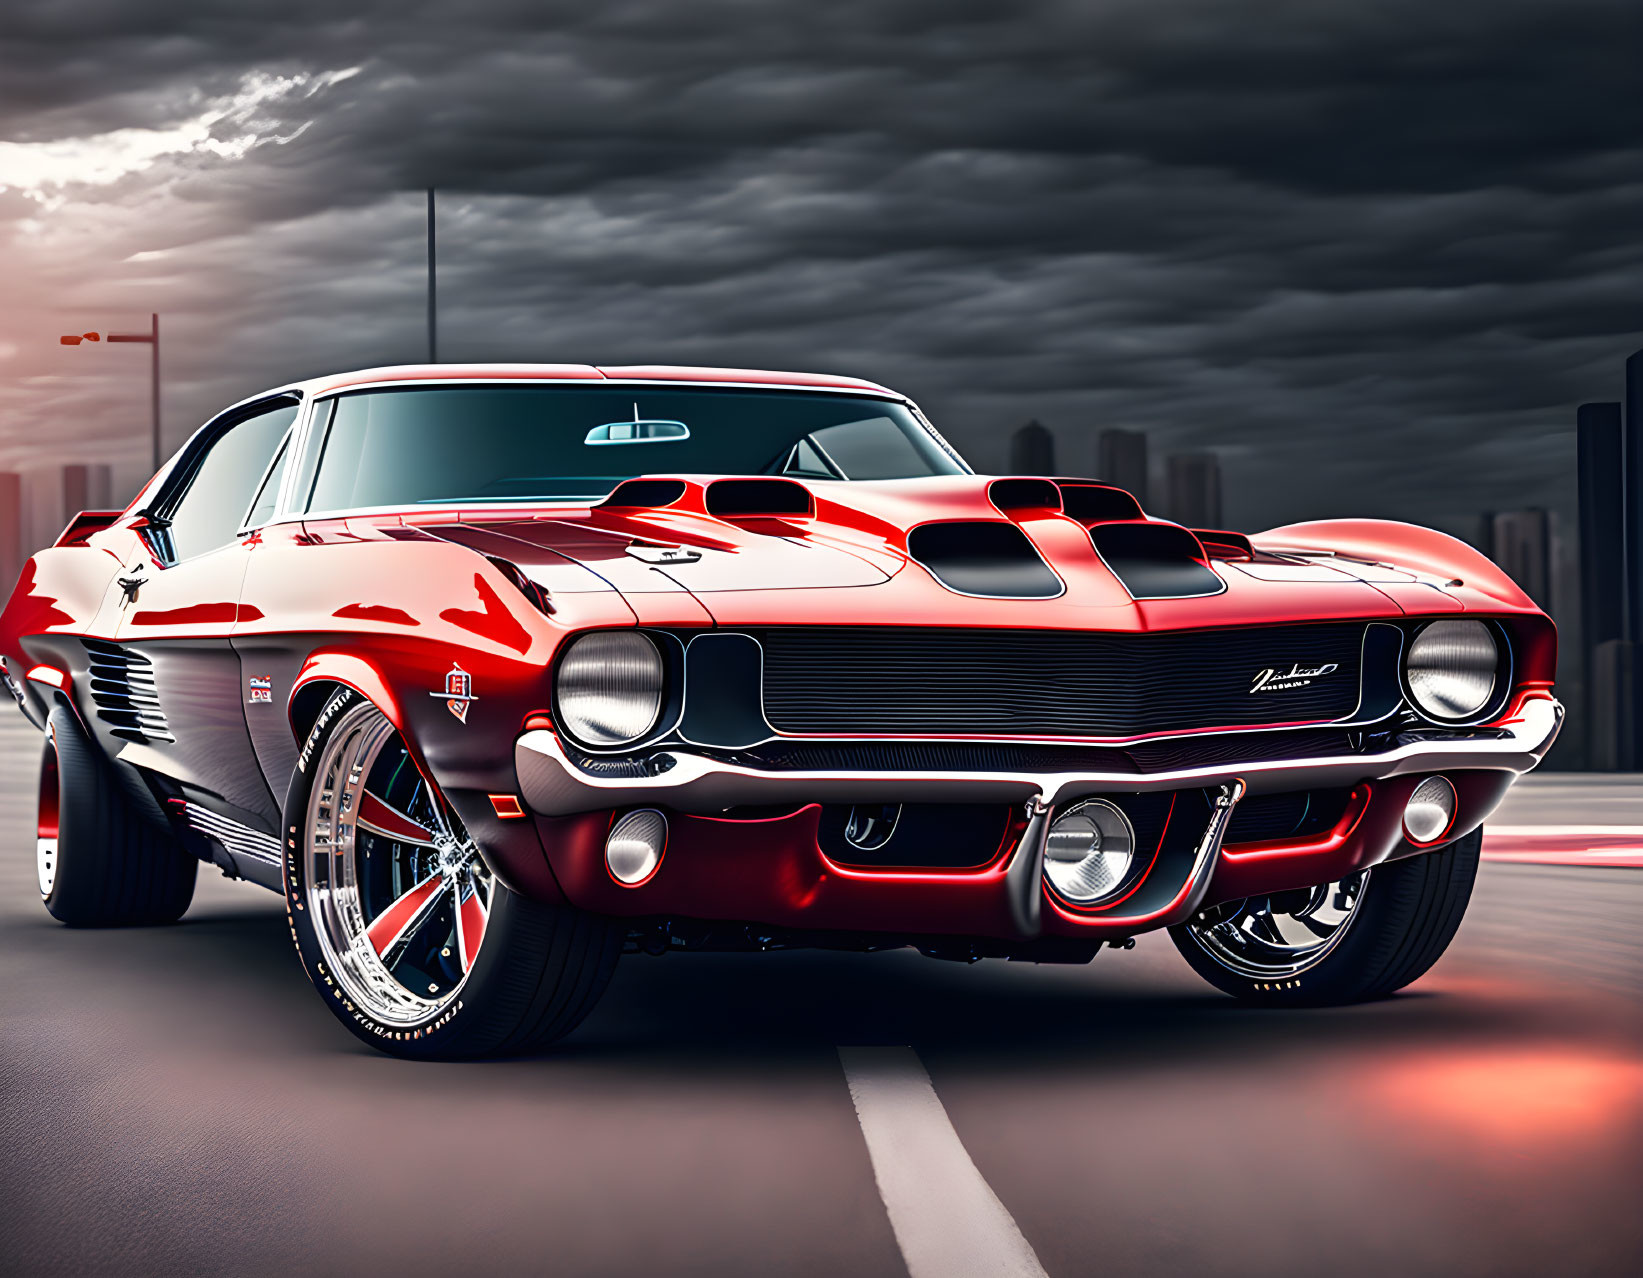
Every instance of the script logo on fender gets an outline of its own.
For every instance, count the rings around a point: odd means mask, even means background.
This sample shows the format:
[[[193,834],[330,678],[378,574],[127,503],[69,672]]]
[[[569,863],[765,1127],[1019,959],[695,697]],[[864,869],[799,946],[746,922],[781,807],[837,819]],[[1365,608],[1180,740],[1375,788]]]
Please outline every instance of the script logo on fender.
[[[445,677],[445,687],[443,691],[430,693],[432,697],[444,699],[446,706],[459,722],[465,723],[469,704],[478,699],[473,693],[473,685],[472,676],[458,665],[454,665]]]
[[[1291,670],[1284,672],[1272,667],[1262,670],[1254,678],[1250,694],[1288,690],[1306,686],[1338,669],[1338,663],[1304,667],[1292,662]]]

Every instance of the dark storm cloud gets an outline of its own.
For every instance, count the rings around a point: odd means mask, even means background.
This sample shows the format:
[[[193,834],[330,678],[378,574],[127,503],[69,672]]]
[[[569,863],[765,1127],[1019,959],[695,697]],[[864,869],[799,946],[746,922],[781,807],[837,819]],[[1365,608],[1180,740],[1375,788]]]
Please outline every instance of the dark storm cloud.
[[[32,349],[57,314],[160,305],[177,337],[167,401],[178,424],[259,386],[341,365],[420,356],[420,187],[442,188],[444,349],[451,358],[664,359],[854,370],[913,392],[982,467],[1002,465],[1006,429],[1034,414],[1056,429],[1066,470],[1089,470],[1099,426],[1145,426],[1160,446],[1220,448],[1232,488],[1228,516],[1245,527],[1328,513],[1386,513],[1462,527],[1481,508],[1569,502],[1572,404],[1615,394],[1619,359],[1638,342],[1643,182],[1635,5],[1618,0],[1266,0],[846,3],[335,5],[58,0],[10,6],[0,50],[0,137],[41,146],[197,122],[205,138],[105,182],[30,193],[0,193],[0,236],[26,302],[0,326],[26,376],[0,389],[13,456],[38,462],[58,443],[30,430],[47,412],[87,439],[126,419],[111,362]]]

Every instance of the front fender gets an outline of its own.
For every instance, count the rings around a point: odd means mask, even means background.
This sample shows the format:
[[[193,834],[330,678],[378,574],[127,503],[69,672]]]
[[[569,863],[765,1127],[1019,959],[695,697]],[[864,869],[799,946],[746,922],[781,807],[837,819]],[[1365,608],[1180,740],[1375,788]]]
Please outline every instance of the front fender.
[[[500,818],[491,801],[492,794],[516,794],[512,741],[495,741],[496,769],[461,765],[443,750],[428,751],[412,715],[407,717],[392,674],[378,662],[356,652],[332,649],[314,651],[304,664],[294,684],[286,712],[300,749],[296,765],[299,773],[308,771],[312,729],[331,692],[337,686],[349,687],[376,706],[398,730],[414,765],[431,787],[444,795],[482,850],[488,865],[510,889],[539,901],[563,901],[563,895],[542,850],[533,822]]]
[[[1371,519],[1342,519],[1305,522],[1283,526],[1254,535],[1251,539],[1259,548],[1275,552],[1287,549],[1332,553],[1384,563],[1449,580],[1458,578],[1468,587],[1515,611],[1538,612],[1537,606],[1499,566],[1467,543],[1437,530],[1401,522]]]

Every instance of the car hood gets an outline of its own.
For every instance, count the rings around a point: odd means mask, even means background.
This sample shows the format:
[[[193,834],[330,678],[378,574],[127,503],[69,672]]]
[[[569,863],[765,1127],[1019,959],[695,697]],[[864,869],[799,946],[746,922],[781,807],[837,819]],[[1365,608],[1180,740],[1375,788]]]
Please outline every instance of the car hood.
[[[1110,522],[1176,527],[1141,515],[1121,521],[1082,518],[1047,504],[1022,504],[1032,490],[1001,492],[999,485],[1041,483],[962,476],[917,480],[836,483],[677,475],[629,482],[601,506],[531,514],[466,512],[425,523],[425,531],[516,566],[553,595],[619,591],[644,625],[679,616],[680,595],[688,595],[718,625],[837,624],[966,625],[1061,629],[1149,630],[1459,612],[1469,606],[1465,583],[1379,561],[1328,555],[1312,550],[1273,553],[1234,536],[1201,555],[1208,588],[1190,597],[1138,598],[1096,549],[1091,528]],[[956,589],[920,560],[908,534],[929,524],[1013,524],[1059,582],[1052,597],[1002,597]],[[624,498],[623,489],[652,486]]]

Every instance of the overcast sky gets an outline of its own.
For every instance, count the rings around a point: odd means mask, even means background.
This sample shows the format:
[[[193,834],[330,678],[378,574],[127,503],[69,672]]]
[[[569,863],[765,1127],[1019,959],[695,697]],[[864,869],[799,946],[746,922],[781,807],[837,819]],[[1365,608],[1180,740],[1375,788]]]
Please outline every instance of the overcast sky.
[[[1643,344],[1643,41],[1633,0],[1183,0],[557,3],[481,0],[449,5],[285,0],[260,12],[245,0],[5,0],[0,74],[0,469],[108,459],[129,483],[148,464],[145,348],[56,345],[59,332],[138,327],[162,312],[170,444],[223,404],[272,384],[339,368],[423,357],[423,187],[441,187],[441,355],[451,359],[666,361],[838,371],[876,378],[913,395],[980,470],[1004,466],[1008,432],[1031,416],[1053,428],[1062,471],[1090,474],[1102,426],[1145,428],[1156,450],[1214,447],[1224,459],[1228,523],[1249,529],[1329,514],[1387,514],[1469,532],[1478,510],[1547,503],[1572,514],[1574,406],[1619,396],[1623,357]]]

